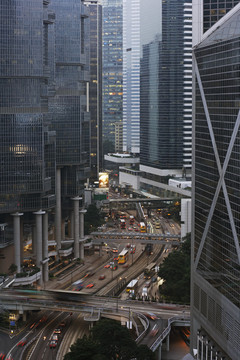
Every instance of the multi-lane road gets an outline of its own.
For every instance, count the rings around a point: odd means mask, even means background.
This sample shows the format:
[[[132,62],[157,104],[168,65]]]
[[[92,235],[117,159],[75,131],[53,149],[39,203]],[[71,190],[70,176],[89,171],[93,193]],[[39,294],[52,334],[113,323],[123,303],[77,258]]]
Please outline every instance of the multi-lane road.
[[[122,243],[107,244],[105,248],[108,253],[105,257],[108,260],[103,264],[97,266],[92,263],[90,274],[86,277],[86,269],[79,273],[78,280],[83,279],[82,285],[84,293],[96,295],[90,300],[88,300],[88,306],[90,306],[104,309],[103,312],[109,309],[117,315],[121,312],[126,314],[126,318],[134,313],[155,313],[156,319],[148,319],[150,327],[148,334],[145,341],[149,346],[153,342],[155,338],[166,324],[168,318],[174,316],[189,315],[189,311],[187,307],[178,307],[164,306],[157,303],[153,303],[129,300],[125,290],[126,284],[134,278],[138,278],[140,286],[139,294],[145,282],[143,275],[143,271],[147,265],[154,261],[158,266],[171,250],[171,245],[153,245],[153,253],[147,256],[145,250],[145,246],[139,243],[131,244],[136,246],[136,252],[130,255],[125,265],[118,265],[118,268],[114,271],[107,266],[112,262],[117,263],[116,257],[121,250],[130,245]],[[88,332],[88,322],[84,321],[81,312],[69,314],[60,312],[58,313],[52,311],[45,314],[41,312],[36,317],[35,323],[31,323],[18,334],[12,337],[11,335],[2,333],[0,337],[0,355],[2,350],[10,359],[19,360],[32,359],[41,360],[62,359],[64,354],[68,351],[71,344],[79,337]],[[163,219],[156,212],[152,212],[152,216],[148,221],[148,229],[152,232],[159,232],[159,222],[162,233],[179,234],[180,230],[179,225],[170,220]],[[60,328],[56,347],[49,348],[52,340],[55,330]],[[148,293],[153,297],[158,293],[158,288],[152,283]],[[120,294],[122,289],[123,296],[112,299],[108,296]],[[133,227],[129,224],[129,215],[126,221],[128,230]],[[151,331],[157,323],[158,332]],[[65,327],[60,327],[60,323],[65,323]],[[112,251],[114,248],[118,249],[118,253]],[[69,288],[73,289],[73,283]],[[41,318],[46,320],[40,322]],[[24,352],[25,347],[27,351]]]

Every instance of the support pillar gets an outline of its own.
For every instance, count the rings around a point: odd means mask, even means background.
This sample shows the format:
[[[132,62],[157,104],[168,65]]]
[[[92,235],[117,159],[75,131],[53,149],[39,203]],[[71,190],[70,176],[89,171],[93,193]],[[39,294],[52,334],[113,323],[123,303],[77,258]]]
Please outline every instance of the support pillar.
[[[57,247],[57,251],[59,251],[61,248],[61,242],[62,238],[61,231],[61,169],[59,168],[57,168],[56,173],[56,199],[55,218],[55,231]]]
[[[34,259],[36,255],[36,226],[35,223],[32,227],[32,252]]]
[[[81,210],[80,211],[80,239],[84,239],[84,214],[88,211],[84,209],[83,209]],[[84,259],[84,244],[82,241],[80,244],[80,258],[83,259]]]
[[[79,250],[79,200],[83,199],[80,197],[76,197],[71,199],[74,201],[74,256],[75,258],[79,258],[80,257]]]
[[[161,360],[162,356],[161,357],[162,353],[162,345],[160,345],[158,349],[158,360]]]
[[[48,213],[46,212],[43,216],[43,258],[44,260],[48,259]],[[48,262],[47,260],[43,265],[43,281],[46,282],[49,280]]]
[[[71,211],[70,218],[70,236],[68,237],[73,238],[74,236],[74,211]]]
[[[17,272],[20,273],[21,271],[21,239],[20,232],[21,234],[20,227],[20,216],[21,216],[24,214],[22,213],[15,212],[17,213],[12,214],[13,218],[14,235],[14,239],[15,257],[15,264],[17,267]]]
[[[27,311],[23,311],[22,318],[23,318],[23,322],[26,322],[27,320]]]
[[[170,341],[169,334],[166,338],[166,351],[169,351],[169,343]]]
[[[45,211],[40,210],[36,212],[34,212],[34,215],[36,215],[36,266],[39,267],[41,272],[42,272],[42,268],[43,252],[43,241],[42,220],[42,215],[46,214],[45,213]],[[42,275],[39,281],[40,283],[41,286],[42,284]]]

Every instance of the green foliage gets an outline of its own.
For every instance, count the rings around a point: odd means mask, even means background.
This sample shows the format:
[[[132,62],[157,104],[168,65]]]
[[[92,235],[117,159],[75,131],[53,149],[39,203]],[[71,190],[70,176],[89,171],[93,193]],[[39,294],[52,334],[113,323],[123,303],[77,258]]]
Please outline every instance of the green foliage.
[[[92,233],[90,232],[96,231],[98,226],[102,225],[103,221],[103,219],[98,208],[94,205],[89,205],[89,207],[87,209],[87,213],[85,214],[84,225],[84,232],[86,235]]]
[[[78,339],[76,343],[70,347],[71,352],[65,355],[64,360],[117,360],[127,360],[131,359],[142,360],[154,360],[154,355],[147,346],[142,346],[138,347],[135,342],[131,337],[129,330],[116,321],[108,319],[101,319],[93,328],[89,337],[85,337],[82,339]]]
[[[11,264],[8,270],[9,270],[10,274],[14,274],[12,273],[16,272],[17,268],[17,265],[13,264]]]
[[[181,246],[179,250],[176,250],[169,254],[169,256],[165,258],[164,262],[160,265],[159,276],[165,280],[163,284],[160,288],[160,292],[168,302],[169,301],[180,303],[189,304],[190,302],[190,273],[191,241],[191,236],[189,233],[185,238],[184,242]]]

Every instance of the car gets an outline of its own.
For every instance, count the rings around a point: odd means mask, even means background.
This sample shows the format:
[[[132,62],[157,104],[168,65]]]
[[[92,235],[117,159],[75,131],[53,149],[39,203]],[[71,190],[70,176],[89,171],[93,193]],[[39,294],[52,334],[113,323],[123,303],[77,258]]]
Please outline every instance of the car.
[[[105,268],[110,268],[110,264],[108,264],[103,267]]]
[[[101,280],[105,279],[105,275],[100,275],[99,278],[99,280]]]
[[[4,353],[0,353],[0,359],[3,360],[5,359],[5,354]]]
[[[66,323],[65,322],[61,322],[59,325],[59,327],[65,327],[66,325]]]
[[[113,257],[115,258],[112,260],[117,261],[119,260],[119,257]]]
[[[145,314],[145,316],[152,320],[156,320],[157,318],[157,316],[153,313],[149,312]]]
[[[49,345],[50,348],[56,348],[57,345],[57,341],[53,340],[52,339]]]
[[[61,334],[61,329],[58,328],[54,330],[54,334]]]
[[[52,340],[57,342],[58,340],[58,336],[59,335],[55,334],[52,336]]]
[[[91,283],[87,285],[86,288],[91,288],[95,285],[92,283]]]
[[[139,228],[135,228],[135,230],[134,228],[135,232],[139,232]]]
[[[23,340],[21,340],[17,345],[17,346],[21,346],[21,347],[25,345],[27,342],[27,340],[25,339]]]
[[[131,244],[129,242],[126,246],[126,248],[130,248]]]
[[[112,252],[114,253],[118,253],[118,249],[116,248],[112,248]]]
[[[132,227],[128,227],[128,231],[133,231],[133,228]]]
[[[152,329],[150,333],[151,336],[154,336],[158,333],[159,329],[158,325],[156,324],[155,324]]]

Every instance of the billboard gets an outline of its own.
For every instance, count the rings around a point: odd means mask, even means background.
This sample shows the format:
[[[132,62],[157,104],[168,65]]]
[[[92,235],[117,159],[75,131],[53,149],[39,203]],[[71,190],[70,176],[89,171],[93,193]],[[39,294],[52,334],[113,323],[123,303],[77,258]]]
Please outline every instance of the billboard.
[[[108,188],[109,186],[109,177],[108,173],[102,172],[100,173],[99,174],[99,188]]]

